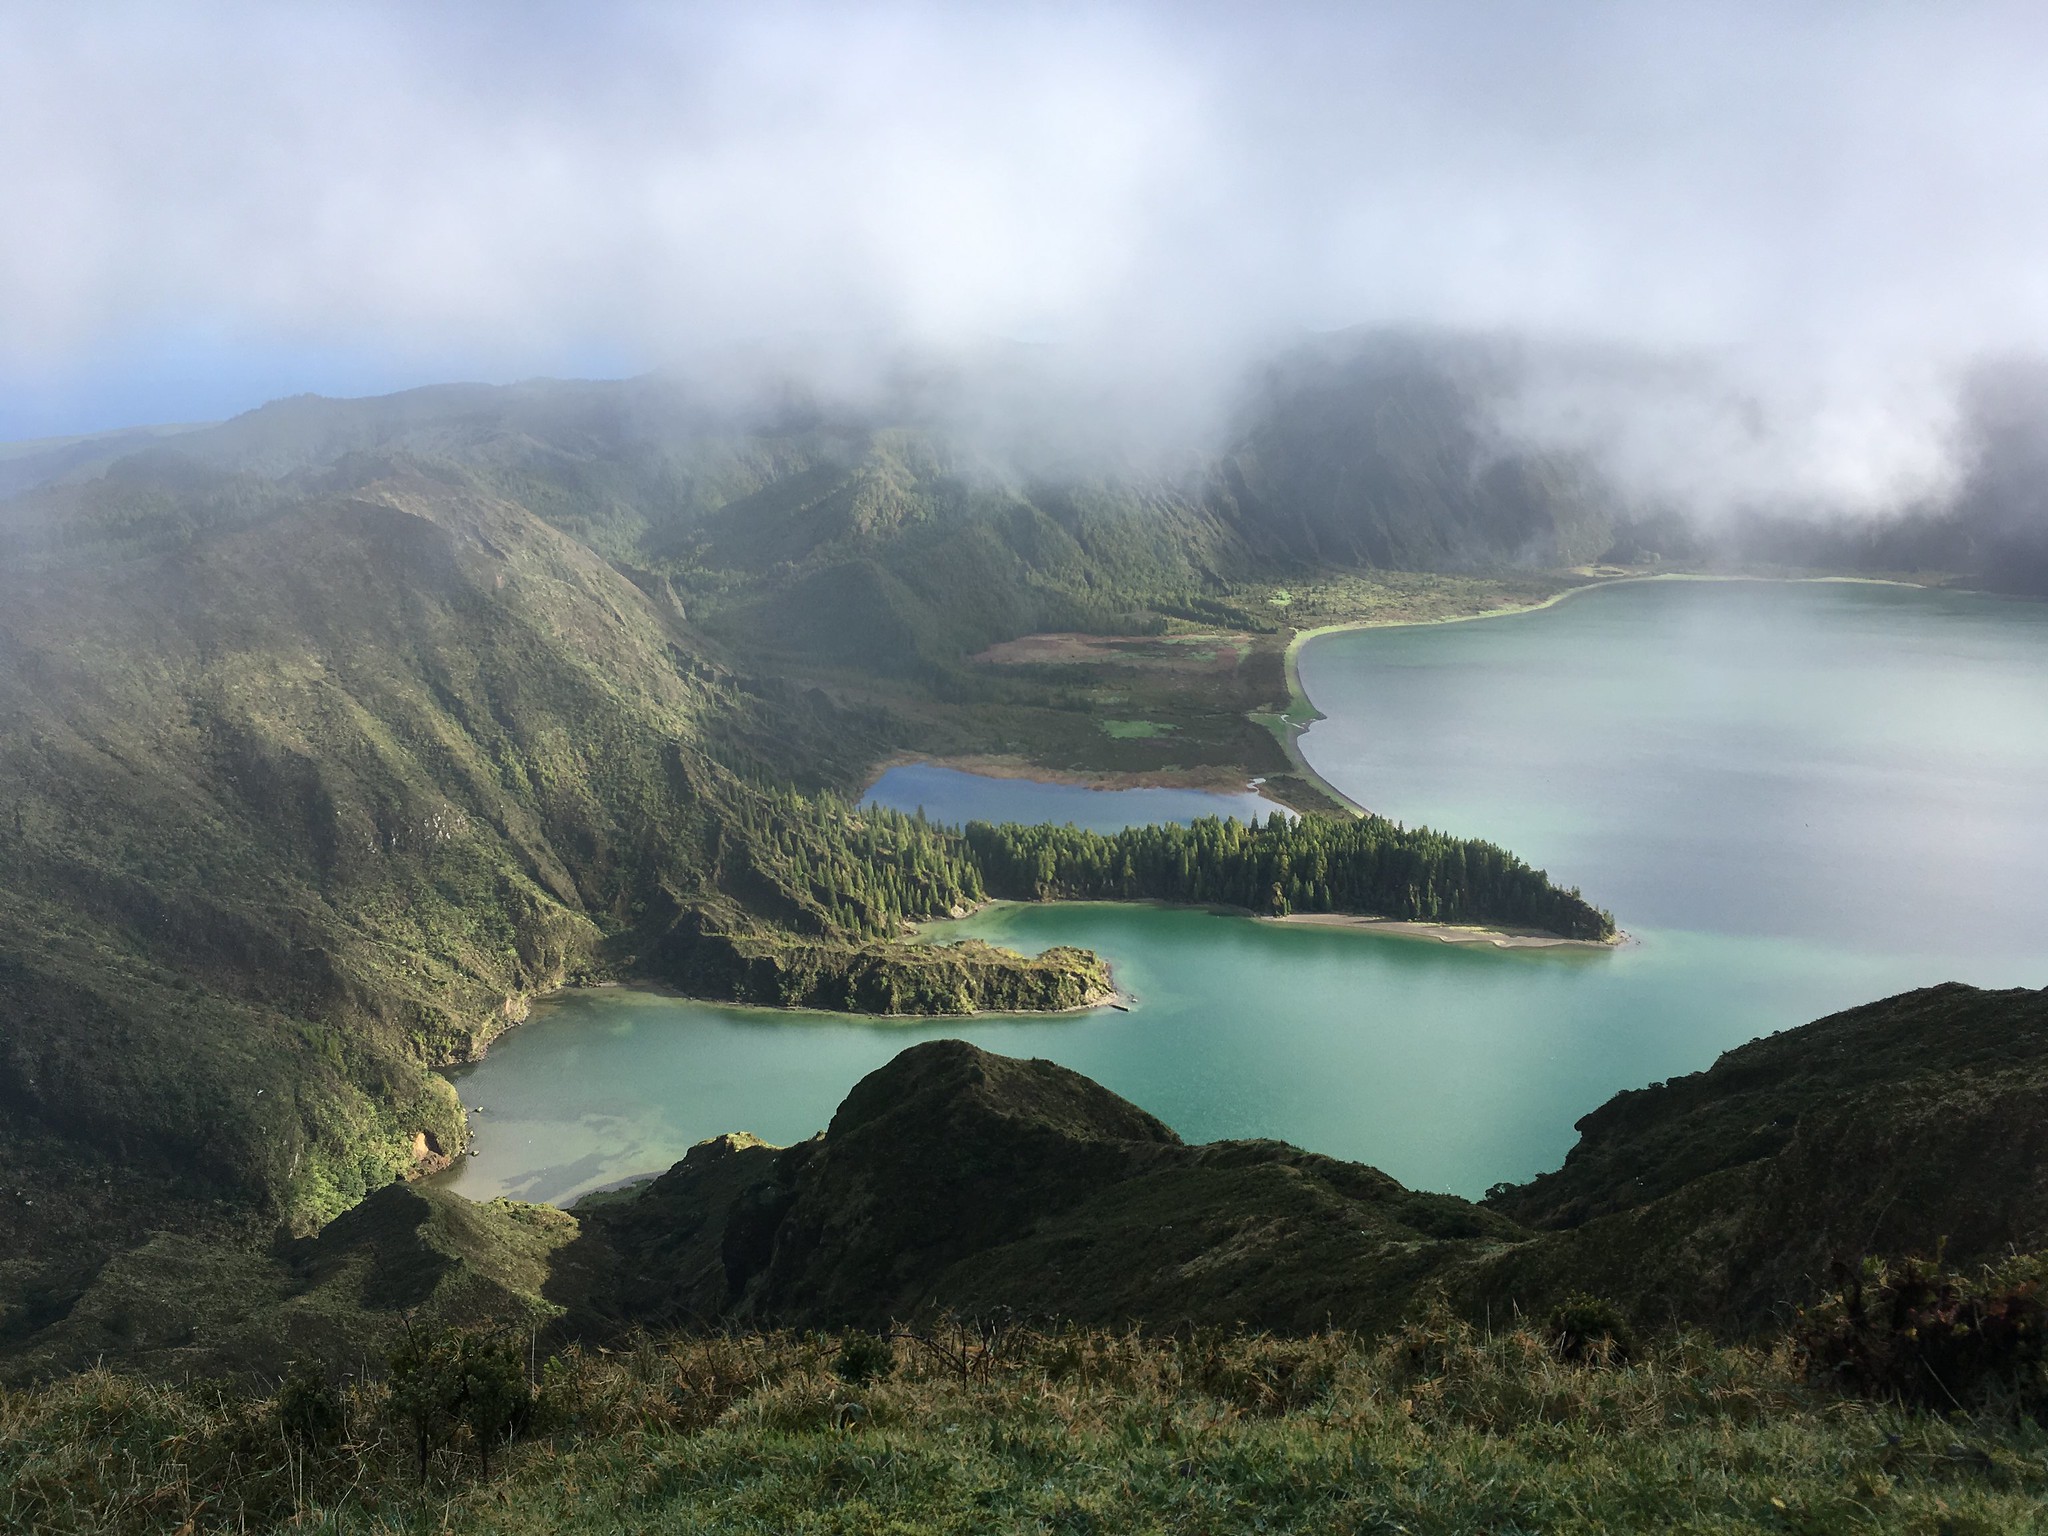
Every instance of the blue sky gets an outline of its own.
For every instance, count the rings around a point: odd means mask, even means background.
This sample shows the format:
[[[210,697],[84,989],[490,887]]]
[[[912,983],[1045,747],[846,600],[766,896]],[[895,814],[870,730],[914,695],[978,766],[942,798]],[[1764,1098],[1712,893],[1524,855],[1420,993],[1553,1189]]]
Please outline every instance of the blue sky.
[[[1711,352],[1843,461],[1940,428],[1938,402],[1959,368],[1988,351],[2048,348],[2048,12],[2021,6],[1454,3],[1327,5],[696,6],[107,4],[6,8],[0,28],[0,438],[217,417],[284,393],[368,393],[443,379],[608,374],[691,364],[753,338],[829,332],[944,347],[978,335],[1051,339],[1095,370],[1210,380],[1298,332],[1379,320],[1509,328]]]
[[[522,359],[452,344],[436,352],[405,345],[402,338],[369,336],[354,342],[322,334],[273,340],[258,326],[234,329],[165,326],[109,335],[63,353],[18,359],[0,372],[0,442],[92,433],[126,426],[192,423],[225,419],[273,399],[308,392],[337,396],[377,395],[431,383],[457,381],[507,382],[540,374],[563,377],[620,377],[647,370],[655,357],[594,339],[580,344],[567,340]]]

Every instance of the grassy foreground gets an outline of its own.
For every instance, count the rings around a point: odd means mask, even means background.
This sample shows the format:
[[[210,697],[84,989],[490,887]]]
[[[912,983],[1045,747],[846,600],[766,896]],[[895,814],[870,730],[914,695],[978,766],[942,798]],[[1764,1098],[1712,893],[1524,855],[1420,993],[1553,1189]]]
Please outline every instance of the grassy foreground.
[[[2048,1529],[2048,1433],[2027,1419],[1917,1416],[1805,1386],[1791,1350],[1731,1348],[1681,1334],[1622,1364],[1571,1362],[1536,1331],[1485,1333],[1437,1316],[1374,1343],[1338,1333],[1306,1339],[1210,1334],[1161,1340],[1095,1330],[897,1337],[869,1380],[839,1338],[779,1334],[677,1339],[611,1353],[573,1353],[540,1367],[540,1400],[527,1436],[494,1456],[488,1477],[464,1432],[445,1439],[422,1481],[410,1431],[395,1421],[386,1386],[351,1383],[338,1436],[313,1445],[288,1439],[275,1404],[199,1384],[170,1389],[98,1372],[0,1396],[0,1527],[25,1532],[246,1530],[577,1532],[1613,1531],[2016,1532]]]

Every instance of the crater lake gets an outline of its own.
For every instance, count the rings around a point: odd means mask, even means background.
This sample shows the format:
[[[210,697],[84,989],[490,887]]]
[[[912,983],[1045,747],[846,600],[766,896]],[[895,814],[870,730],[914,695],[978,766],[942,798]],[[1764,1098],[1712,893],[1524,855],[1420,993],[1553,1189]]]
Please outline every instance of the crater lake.
[[[1616,950],[1511,950],[1161,908],[1105,904],[1002,905],[929,929],[928,938],[981,937],[1029,951],[1075,943],[1102,952],[1134,1006],[1070,1016],[884,1021],[724,1007],[618,987],[549,998],[455,1081],[476,1114],[477,1151],[445,1176],[461,1193],[566,1203],[584,1192],[665,1168],[697,1139],[734,1129],[788,1143],[822,1128],[851,1084],[910,1043],[943,1036],[1069,1064],[1161,1116],[1190,1140],[1265,1135],[1377,1166],[1409,1185],[1470,1195],[1557,1165],[1574,1140],[1573,1121],[1619,1090],[1704,1067],[1731,1045],[1897,991],[1943,980],[2040,987],[2048,974],[2048,604],[1876,584],[1661,580],[1593,587],[1545,610],[1457,623],[1328,633],[1302,647],[1299,675],[1322,717],[1301,736],[1302,754],[1331,784],[1379,813],[1501,843],[1613,911],[1632,941]],[[971,786],[978,814],[1047,815],[1041,784],[991,779]]]

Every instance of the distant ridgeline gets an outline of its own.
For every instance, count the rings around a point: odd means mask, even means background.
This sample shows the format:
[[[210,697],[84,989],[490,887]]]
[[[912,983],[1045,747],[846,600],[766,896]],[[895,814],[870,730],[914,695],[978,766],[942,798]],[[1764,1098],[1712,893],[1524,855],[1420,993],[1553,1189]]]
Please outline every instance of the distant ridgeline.
[[[970,824],[964,832],[991,893],[1014,899],[1143,899],[1236,906],[1282,916],[1291,912],[1352,913],[1440,923],[1531,926],[1572,939],[1607,940],[1615,934],[1613,918],[1499,846],[1421,828],[1406,829],[1382,817],[1289,819],[1275,812],[1263,826],[1206,817],[1190,826],[1154,825],[1104,835],[1071,827]]]

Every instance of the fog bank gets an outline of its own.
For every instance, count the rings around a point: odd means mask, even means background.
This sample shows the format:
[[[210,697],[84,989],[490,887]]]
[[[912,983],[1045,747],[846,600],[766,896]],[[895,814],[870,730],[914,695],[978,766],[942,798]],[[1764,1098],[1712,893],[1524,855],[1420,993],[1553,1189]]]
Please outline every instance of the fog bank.
[[[1514,414],[1515,429],[1596,448],[1647,495],[1875,508],[1922,500],[1954,482],[1957,384],[1986,352],[2048,351],[2047,14],[2023,6],[1634,5],[1473,4],[1367,6],[704,7],[139,5],[10,10],[0,24],[0,268],[0,426],[11,436],[205,415],[297,388],[356,393],[443,378],[685,369],[786,337],[829,338],[840,355],[1047,344],[1090,422],[1167,440],[1215,418],[1251,361],[1310,333],[1360,324],[1432,325],[1561,339],[1663,358],[1665,388],[1645,394],[1637,368],[1548,371]]]

